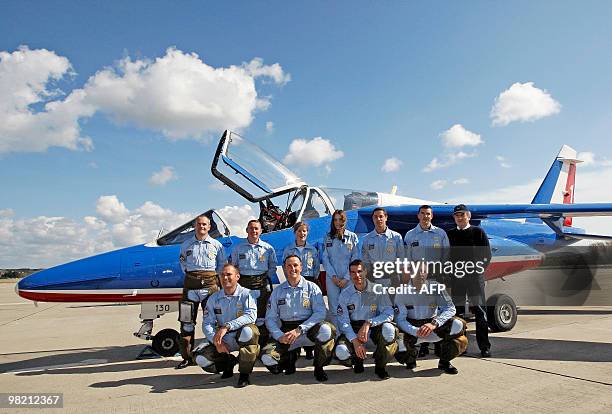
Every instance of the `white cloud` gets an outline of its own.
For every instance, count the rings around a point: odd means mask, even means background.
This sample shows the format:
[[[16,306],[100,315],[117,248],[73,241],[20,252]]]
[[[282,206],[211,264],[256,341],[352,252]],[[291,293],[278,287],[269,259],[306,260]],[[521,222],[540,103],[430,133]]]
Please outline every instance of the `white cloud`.
[[[392,157],[385,160],[383,166],[381,167],[381,171],[389,173],[390,172],[394,172],[399,170],[403,163],[401,160],[395,157]]]
[[[126,56],[115,68],[106,68],[90,78],[85,87],[88,101],[120,123],[132,123],[143,128],[158,130],[171,139],[177,139],[190,137],[201,138],[208,132],[226,129],[240,129],[250,125],[255,111],[266,109],[270,103],[269,99],[258,96],[255,86],[255,78],[268,77],[281,86],[291,78],[276,64],[266,67],[258,57],[240,66],[232,66],[225,68],[215,68],[205,64],[196,53],[186,53],[174,48],[168,48],[165,55],[154,60],[133,60]]]
[[[97,201],[96,207],[96,211],[100,217],[106,221],[111,223],[115,223],[123,221],[129,215],[129,211],[123,203],[119,201],[116,195],[111,195],[109,196],[100,196]]]
[[[444,146],[448,148],[460,148],[464,146],[476,146],[484,143],[480,135],[470,131],[466,129],[460,124],[456,124],[452,126],[452,127],[440,134]]]
[[[453,181],[453,184],[458,185],[464,185],[469,184],[470,181],[466,178],[460,178]]]
[[[511,168],[511,164],[508,163],[505,157],[499,155],[494,158],[499,162],[499,165],[503,168]]]
[[[62,100],[63,91],[53,87],[55,83],[65,77],[75,75],[68,59],[45,49],[31,50],[22,45],[18,50],[11,53],[0,51],[0,122],[0,153],[15,152],[41,152],[52,146],[63,147],[74,150],[80,149],[89,150],[93,147],[91,139],[81,135],[78,119],[93,115],[95,109],[84,101],[85,96],[81,90],[76,90]],[[33,106],[39,106],[43,109],[35,111]]]
[[[523,122],[534,121],[560,112],[561,106],[547,91],[535,87],[533,82],[515,83],[508,89],[502,92],[496,99],[490,113],[493,126],[506,126],[511,122],[518,121]]]
[[[430,184],[430,188],[434,190],[440,190],[444,188],[446,186],[447,182],[446,180],[438,180],[434,181]]]
[[[313,166],[317,167],[331,162],[344,156],[343,152],[336,149],[334,145],[328,140],[321,137],[317,137],[310,140],[304,139],[296,139],[291,142],[288,153],[284,158],[284,162],[290,166],[295,165],[306,167],[307,166]]]
[[[247,63],[243,63],[242,67],[253,77],[267,77],[272,79],[276,84],[280,85],[284,85],[291,80],[290,74],[284,72],[281,66],[277,63],[270,65],[263,65],[263,59],[259,58],[255,58]]]
[[[271,133],[274,132],[274,123],[271,121],[267,121],[265,125],[265,128],[267,133]]]
[[[277,85],[283,85],[290,80],[290,75],[285,73],[279,64],[265,65],[260,57],[242,65],[216,68],[209,66],[194,53],[186,53],[175,48],[168,48],[165,55],[154,60],[123,58],[116,66],[102,69],[90,77],[82,89],[74,89],[65,99],[63,91],[53,87],[56,81],[75,74],[68,59],[45,49],[31,50],[23,46],[11,53],[0,51],[0,129],[0,153],[44,151],[51,146],[89,150],[93,148],[92,139],[81,134],[79,121],[91,117],[98,111],[106,114],[117,123],[128,124],[161,132],[170,139],[190,138],[201,139],[226,128],[239,129],[248,127],[257,111],[266,110],[270,105],[270,98],[259,96],[255,86],[256,78],[269,79]]]
[[[430,172],[434,171],[438,169],[450,167],[458,162],[463,159],[475,157],[477,154],[476,152],[468,153],[461,151],[455,153],[445,153],[440,157],[442,158],[434,157],[427,166],[423,168],[422,172]]]
[[[246,237],[246,232],[247,222],[252,219],[257,219],[255,212],[251,206],[247,204],[240,206],[227,206],[218,210],[220,214],[228,224],[231,234],[241,237]]]
[[[474,151],[469,153],[459,149],[466,146],[474,147],[484,143],[480,135],[466,129],[460,124],[456,124],[440,134],[445,149],[440,156],[434,158],[421,170],[424,172],[431,172],[443,168],[449,167],[459,162],[460,160],[477,156],[477,152]]]
[[[148,181],[153,185],[162,186],[168,183],[169,181],[176,180],[178,177],[174,170],[174,167],[168,166],[163,166],[160,171],[154,172]]]
[[[612,165],[612,160],[608,159],[604,157],[604,158],[597,156],[592,152],[581,152],[577,154],[577,158],[584,162],[578,165],[581,167],[603,167]]]
[[[14,215],[14,211],[12,209],[8,208],[6,209],[0,209],[0,218],[7,217],[11,217]]]

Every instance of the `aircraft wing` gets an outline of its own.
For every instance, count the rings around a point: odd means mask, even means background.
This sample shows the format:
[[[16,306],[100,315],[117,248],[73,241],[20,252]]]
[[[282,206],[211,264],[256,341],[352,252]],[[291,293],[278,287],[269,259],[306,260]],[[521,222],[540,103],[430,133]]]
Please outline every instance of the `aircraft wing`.
[[[479,220],[493,218],[515,219],[520,218],[543,218],[576,217],[612,216],[612,203],[582,203],[578,204],[497,204],[485,205],[469,204],[468,206],[473,220]],[[403,205],[399,206],[386,207],[387,212],[396,220],[405,216],[408,221],[414,221],[418,211],[419,205]],[[438,218],[452,218],[454,205],[445,204],[443,205],[433,205],[434,216]],[[374,207],[360,209],[359,215],[370,217]]]
[[[612,203],[582,203],[578,204],[493,204],[489,205],[473,204],[468,205],[473,222],[485,219],[511,219],[540,218],[558,234],[569,238],[610,240],[612,237],[579,233],[562,225],[562,218],[573,217],[612,216]],[[389,215],[389,223],[392,228],[403,228],[407,229],[415,225],[418,221],[416,217],[419,205],[402,205],[385,208]],[[440,223],[453,223],[453,205],[443,204],[445,205],[433,205],[434,221]],[[359,210],[359,215],[363,224],[371,223],[370,218],[374,207],[368,207]]]

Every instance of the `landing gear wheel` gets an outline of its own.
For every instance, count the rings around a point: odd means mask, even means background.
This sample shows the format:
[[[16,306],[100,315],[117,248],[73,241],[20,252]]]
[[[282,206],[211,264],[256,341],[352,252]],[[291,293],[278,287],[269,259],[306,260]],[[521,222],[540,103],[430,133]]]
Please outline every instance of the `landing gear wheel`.
[[[517,311],[516,304],[510,296],[503,294],[496,294],[488,298],[487,303],[487,316],[488,324],[492,332],[503,332],[511,330],[515,326],[517,319]]]
[[[152,347],[155,352],[160,355],[164,357],[168,357],[173,356],[178,352],[179,348],[179,334],[176,330],[172,329],[163,329],[156,334],[153,338],[152,343]]]

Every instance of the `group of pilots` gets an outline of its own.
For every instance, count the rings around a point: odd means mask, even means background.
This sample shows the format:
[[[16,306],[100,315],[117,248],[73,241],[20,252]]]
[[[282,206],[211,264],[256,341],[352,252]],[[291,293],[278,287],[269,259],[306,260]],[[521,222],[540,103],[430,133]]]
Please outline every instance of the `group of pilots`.
[[[209,235],[210,219],[205,215],[198,216],[194,221],[195,235],[181,244],[180,262],[185,275],[182,299],[179,304],[180,350],[183,359],[175,368],[180,369],[197,364],[206,372],[221,373],[222,378],[232,378],[235,365],[239,366],[238,388],[251,384],[249,377],[258,358],[272,374],[294,374],[302,347],[314,366],[314,376],[320,383],[328,379],[324,368],[334,357],[356,373],[363,373],[367,349],[374,350],[375,374],[381,379],[390,378],[385,366],[394,358],[409,369],[416,368],[417,357],[428,353],[428,343],[435,343],[435,354],[440,358],[438,368],[449,374],[458,374],[450,361],[467,350],[466,322],[457,316],[453,299],[463,306],[467,295],[477,323],[477,339],[482,356],[490,356],[484,301],[484,276],[480,274],[451,281],[452,290],[462,296],[452,298],[444,287],[435,289],[435,283],[450,281],[426,268],[386,273],[382,277],[372,278],[374,264],[378,262],[394,262],[398,259],[437,261],[467,259],[453,256],[451,246],[463,246],[458,252],[486,251],[481,259],[491,259],[486,235],[480,228],[469,224],[470,214],[462,203],[454,208],[455,228],[446,232],[432,224],[432,206],[424,205],[418,209],[419,224],[404,237],[387,227],[387,213],[384,208],[375,208],[371,214],[375,229],[360,240],[357,235],[346,228],[347,218],[345,211],[337,210],[333,213],[329,232],[319,249],[307,242],[309,227],[304,221],[294,224],[295,241],[284,249],[282,266],[287,280],[273,288],[270,276],[276,273],[277,257],[274,248],[260,238],[262,227],[258,220],[250,220],[246,227],[247,238],[232,249],[231,257],[227,258],[221,243]],[[202,329],[207,342],[207,346],[194,348],[195,329],[199,307],[203,309]],[[375,287],[400,285],[411,286],[412,294],[381,294]],[[326,273],[325,282],[329,312],[318,283],[321,263]],[[466,249],[470,246],[482,246],[482,249]]]

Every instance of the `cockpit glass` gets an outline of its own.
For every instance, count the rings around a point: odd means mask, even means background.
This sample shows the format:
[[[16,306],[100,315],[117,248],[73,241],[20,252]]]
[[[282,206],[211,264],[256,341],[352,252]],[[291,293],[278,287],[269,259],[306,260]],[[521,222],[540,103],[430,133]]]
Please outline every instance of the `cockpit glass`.
[[[194,226],[195,217],[193,219],[162,236],[157,239],[157,244],[161,246],[164,245],[170,245],[179,244],[188,239],[194,236],[195,231]],[[208,234],[213,238],[217,239],[217,238],[229,236],[230,232],[218,214],[215,210],[210,210],[204,213],[211,221],[211,227]]]
[[[230,136],[230,141],[227,148],[226,156],[245,170],[252,176],[275,192],[287,187],[291,187],[302,184],[302,180],[284,165],[259,147],[251,143],[237,134],[232,132]]]
[[[335,209],[341,209],[347,211],[369,206],[374,206],[379,204],[378,195],[376,192],[370,192],[348,189],[340,189],[336,188],[320,187],[322,191],[324,191],[333,203]]]

